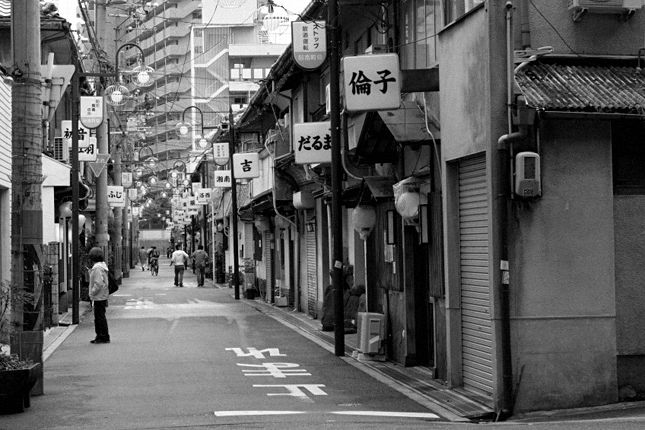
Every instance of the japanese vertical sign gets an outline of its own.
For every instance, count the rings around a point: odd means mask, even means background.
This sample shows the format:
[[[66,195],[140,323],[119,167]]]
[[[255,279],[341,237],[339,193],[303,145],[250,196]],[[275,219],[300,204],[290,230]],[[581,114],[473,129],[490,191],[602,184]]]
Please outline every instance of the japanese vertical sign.
[[[296,64],[303,69],[308,70],[318,69],[325,62],[327,47],[325,21],[317,21],[311,22],[295,21],[291,23],[292,35],[293,57]]]
[[[256,151],[252,153],[245,153],[233,154],[233,171],[236,179],[247,179],[259,177],[259,155]]]
[[[390,110],[399,108],[401,97],[399,59],[397,54],[381,54],[379,55],[366,55],[342,58],[342,63],[344,83],[344,92],[345,108],[350,111]]]
[[[121,177],[121,184],[126,188],[130,188],[133,184],[133,177],[132,172],[122,172]]]
[[[110,207],[125,207],[125,195],[123,186],[107,186],[107,202]]]
[[[229,161],[229,142],[223,143],[219,143],[213,143],[213,154],[214,160],[216,164],[221,166],[226,165]]]
[[[331,163],[331,123],[327,121],[325,122],[314,122],[294,124],[293,131],[293,141],[295,156],[295,164]]]
[[[80,98],[80,121],[82,125],[89,129],[93,129],[99,127],[103,121],[103,97],[85,96]]]
[[[132,188],[128,189],[128,196],[129,200],[136,200],[138,196],[138,190],[135,188]]]
[[[214,188],[230,188],[232,185],[231,174],[231,170],[216,170],[214,173]]]
[[[82,162],[85,161],[96,161],[98,152],[96,130],[92,129],[88,129],[84,127],[79,122],[78,127],[78,160]],[[70,150],[72,147],[72,120],[63,120],[61,123],[63,142]]]

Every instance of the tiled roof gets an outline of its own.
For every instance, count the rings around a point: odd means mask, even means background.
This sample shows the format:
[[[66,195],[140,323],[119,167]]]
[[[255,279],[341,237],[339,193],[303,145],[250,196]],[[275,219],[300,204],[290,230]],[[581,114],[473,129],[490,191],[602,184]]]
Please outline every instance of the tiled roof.
[[[516,82],[525,98],[527,105],[540,110],[641,114],[645,114],[645,70],[641,72],[634,67],[612,66],[593,66],[550,64],[534,62],[520,69],[515,76]]]

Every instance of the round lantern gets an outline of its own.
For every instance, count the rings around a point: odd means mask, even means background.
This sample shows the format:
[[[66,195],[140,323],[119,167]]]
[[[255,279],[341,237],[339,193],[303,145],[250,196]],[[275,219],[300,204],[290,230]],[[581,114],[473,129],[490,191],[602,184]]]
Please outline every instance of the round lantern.
[[[395,203],[395,207],[398,213],[404,218],[414,218],[418,215],[418,211],[420,199],[419,193],[412,191],[405,191],[396,198]]]
[[[353,209],[352,214],[352,218],[353,228],[358,232],[361,239],[365,240],[369,235],[374,227],[376,223],[376,211],[372,206],[368,206],[360,205]]]

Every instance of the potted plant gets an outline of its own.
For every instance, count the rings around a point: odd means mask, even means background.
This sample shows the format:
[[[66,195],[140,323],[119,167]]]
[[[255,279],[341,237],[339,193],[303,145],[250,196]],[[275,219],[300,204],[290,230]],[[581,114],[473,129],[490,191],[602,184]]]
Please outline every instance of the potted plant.
[[[30,393],[37,379],[37,370],[41,364],[27,360],[22,360],[15,354],[11,354],[9,343],[14,327],[11,317],[12,304],[29,303],[34,296],[18,288],[13,288],[5,282],[0,282],[0,414],[23,412],[25,408],[30,406]]]

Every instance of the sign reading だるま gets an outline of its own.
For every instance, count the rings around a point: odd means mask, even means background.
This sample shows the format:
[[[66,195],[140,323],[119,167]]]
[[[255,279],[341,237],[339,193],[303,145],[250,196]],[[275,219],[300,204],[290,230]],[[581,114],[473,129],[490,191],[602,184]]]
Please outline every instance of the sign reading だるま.
[[[325,122],[314,122],[294,124],[293,132],[293,136],[295,159],[295,164],[331,163],[331,123],[327,121]]]

